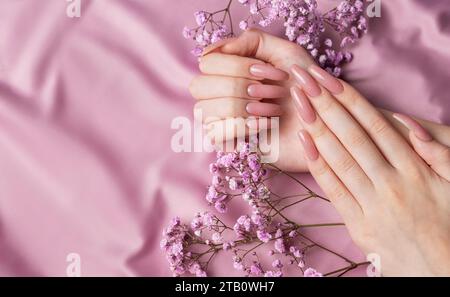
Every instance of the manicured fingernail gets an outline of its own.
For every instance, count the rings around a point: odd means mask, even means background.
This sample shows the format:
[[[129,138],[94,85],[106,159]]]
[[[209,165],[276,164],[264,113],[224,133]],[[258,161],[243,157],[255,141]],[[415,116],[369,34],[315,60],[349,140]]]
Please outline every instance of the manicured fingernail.
[[[299,65],[294,65],[291,69],[292,72],[296,80],[300,85],[302,88],[309,96],[314,97],[318,96],[321,94],[321,90],[319,86],[312,76],[305,70],[298,66]]]
[[[416,137],[423,141],[428,142],[433,140],[433,138],[427,130],[415,120],[408,116],[397,113],[393,115],[394,118],[403,125],[409,130],[413,132]]]
[[[321,84],[330,92],[333,94],[337,95],[343,92],[344,88],[342,84],[337,78],[330,74],[325,70],[316,65],[313,65],[309,67],[309,71],[314,78]]]
[[[298,132],[298,134],[300,141],[301,142],[306,156],[309,160],[314,161],[318,159],[319,155],[319,153],[311,137],[307,131],[303,130],[302,130]]]
[[[260,116],[278,116],[282,114],[282,111],[280,106],[276,104],[258,102],[256,103],[251,103],[247,104],[246,109],[248,113],[253,115]]]
[[[287,97],[288,93],[286,88],[280,86],[272,85],[253,84],[248,87],[247,92],[249,96],[259,98],[280,98]]]
[[[287,80],[290,76],[285,72],[270,65],[266,64],[255,64],[250,67],[249,72],[253,75],[257,77],[263,78],[276,81]]]
[[[304,121],[309,124],[313,123],[316,119],[316,114],[308,99],[305,95],[303,91],[296,87],[292,87],[291,90],[291,94],[294,100],[294,103],[298,111],[298,112],[303,120]]]

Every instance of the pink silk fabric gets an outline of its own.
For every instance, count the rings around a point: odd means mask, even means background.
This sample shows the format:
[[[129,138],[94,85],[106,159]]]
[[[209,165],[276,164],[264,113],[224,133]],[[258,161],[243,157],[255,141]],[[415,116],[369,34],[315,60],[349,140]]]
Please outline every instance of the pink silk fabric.
[[[76,253],[81,256],[81,275],[86,276],[171,276],[159,244],[163,227],[176,215],[188,222],[196,211],[208,209],[205,200],[205,187],[209,182],[208,165],[213,156],[206,153],[174,153],[169,145],[172,137],[171,121],[178,116],[192,117],[193,100],[187,92],[188,83],[198,72],[195,58],[189,54],[192,43],[183,39],[180,32],[185,23],[193,25],[192,12],[201,7],[219,7],[224,1],[183,0],[82,0],[81,18],[67,18],[66,13],[67,2],[62,0],[22,1],[0,0],[0,276],[66,276],[67,254]],[[370,34],[354,48],[355,60],[345,71],[345,78],[358,88],[378,106],[439,122],[450,124],[449,94],[450,88],[450,0],[382,0],[382,18],[371,20]],[[357,260],[364,260],[364,256],[352,242],[343,227],[307,231],[315,240]],[[310,202],[296,209],[295,216],[303,223],[341,221],[332,206],[319,202]],[[344,266],[342,260],[312,251],[310,265],[323,272]],[[232,262],[227,256],[219,258],[213,269],[213,275],[239,275],[232,267]],[[300,178],[315,190],[320,191],[309,174],[300,174]],[[274,185],[280,191],[293,186],[286,179]],[[352,275],[365,275],[365,269],[358,269]],[[231,222],[237,214],[235,210],[227,216]]]

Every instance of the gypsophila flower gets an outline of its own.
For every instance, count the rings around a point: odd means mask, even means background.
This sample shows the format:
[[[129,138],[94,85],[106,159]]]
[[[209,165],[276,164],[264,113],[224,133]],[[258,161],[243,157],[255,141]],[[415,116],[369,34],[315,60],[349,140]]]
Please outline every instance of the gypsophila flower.
[[[266,243],[270,241],[272,239],[272,235],[265,230],[258,230],[257,232],[257,236],[260,241],[261,239],[261,241]]]
[[[265,273],[264,272],[262,268],[261,263],[254,261],[254,262],[250,267],[249,275],[256,276],[261,276]]]
[[[292,231],[288,233],[289,237],[293,238],[297,236],[298,234],[299,233],[295,230]]]
[[[303,46],[320,65],[330,73],[338,77],[341,73],[343,64],[351,62],[351,54],[343,49],[355,42],[368,32],[368,21],[364,13],[364,4],[362,0],[343,0],[333,9],[324,13],[319,12],[316,0],[237,0],[240,4],[248,8],[249,14],[247,18],[238,22],[240,30],[246,30],[250,24],[256,24],[262,27],[267,27],[281,20],[284,26],[286,37],[291,41]],[[187,39],[192,39],[196,41],[196,46],[192,52],[195,56],[200,56],[205,47],[220,40],[234,36],[232,25],[231,8],[231,0],[225,9],[212,13],[201,11],[195,12],[194,17],[198,27],[193,29],[183,28],[183,36]],[[340,40],[338,47],[328,52],[324,51],[334,45],[331,39],[327,38],[322,41],[322,36],[328,26],[338,33]],[[229,27],[225,24],[229,20]]]
[[[220,201],[219,201],[215,203],[215,209],[220,213],[225,213],[227,210],[226,204],[224,202]]]
[[[202,11],[198,11],[197,13],[196,11],[194,15],[197,25],[201,26],[205,25],[205,24],[207,20],[208,14],[206,12]]]
[[[248,22],[246,21],[241,21],[239,24],[240,29],[243,30],[247,30],[249,26]]]
[[[283,275],[282,271],[274,271],[268,270],[270,271],[266,271],[264,275],[266,277],[282,277]]]
[[[217,152],[215,161],[208,167],[212,175],[211,182],[207,189],[205,198],[212,211],[197,212],[188,224],[182,223],[180,218],[174,217],[164,230],[160,246],[166,257],[170,268],[174,276],[192,275],[198,277],[208,276],[208,266],[218,253],[225,252],[232,256],[232,265],[235,269],[248,276],[281,277],[288,265],[296,265],[292,267],[306,276],[321,276],[322,274],[311,268],[304,271],[306,252],[313,247],[322,249],[329,252],[330,250],[315,244],[298,230],[308,225],[301,225],[287,219],[282,213],[285,208],[291,207],[304,200],[305,193],[298,196],[299,201],[292,203],[296,195],[290,195],[283,197],[272,193],[266,183],[267,171],[259,156],[254,149],[254,143],[242,143],[233,153]],[[240,197],[249,204],[247,209],[240,209],[241,213],[232,225],[226,225],[230,218],[221,220],[220,214],[226,213],[231,201]],[[256,250],[260,247],[270,247],[269,253],[262,254]],[[319,196],[306,188],[310,198]],[[269,261],[260,261],[261,256],[272,257]],[[331,251],[335,256],[340,254]],[[263,263],[267,263],[266,268]]]
[[[294,246],[291,246],[289,249],[290,253],[295,257],[298,258],[302,258],[304,255],[302,251],[298,248]]]
[[[276,260],[272,262],[272,267],[281,269],[282,267],[283,269],[283,265],[279,259],[276,259]]]
[[[242,271],[245,270],[245,267],[241,258],[235,256],[234,258],[233,256],[233,265],[234,269]]]
[[[221,234],[218,232],[214,232],[216,233],[213,233],[212,237],[212,241],[217,244],[217,243],[221,243],[223,239]]]
[[[304,277],[322,277],[323,275],[315,270],[316,269],[310,268],[309,268],[304,271]]]
[[[275,234],[275,238],[276,238],[274,245],[274,249],[279,253],[284,253],[286,252],[286,248],[285,241],[283,237],[283,233],[281,229],[278,229]]]

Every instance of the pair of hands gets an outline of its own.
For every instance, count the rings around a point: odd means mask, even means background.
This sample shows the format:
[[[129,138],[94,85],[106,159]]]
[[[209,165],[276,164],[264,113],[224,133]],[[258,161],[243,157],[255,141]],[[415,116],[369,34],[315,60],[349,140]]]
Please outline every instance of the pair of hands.
[[[191,83],[190,91],[198,101],[195,108],[202,110],[204,118],[213,117],[221,119],[252,116],[265,117],[280,116],[280,157],[277,165],[285,170],[294,171],[309,170],[341,215],[355,243],[366,253],[375,253],[380,256],[382,273],[386,275],[450,275],[450,151],[448,147],[435,140],[418,122],[404,115],[395,115],[396,119],[409,129],[410,145],[381,113],[350,85],[329,75],[316,66],[310,56],[300,47],[292,43],[255,30],[249,30],[239,37],[225,42],[207,50],[199,63],[202,74]],[[301,152],[305,157],[298,157]]]

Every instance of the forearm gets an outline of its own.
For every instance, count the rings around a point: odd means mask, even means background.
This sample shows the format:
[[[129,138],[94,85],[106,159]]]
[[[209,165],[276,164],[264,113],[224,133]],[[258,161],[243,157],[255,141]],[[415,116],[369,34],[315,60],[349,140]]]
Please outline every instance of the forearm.
[[[414,118],[419,122],[437,141],[450,147],[450,127],[432,122],[424,120],[418,118]],[[391,116],[395,113],[393,112],[379,108],[379,109],[396,129],[409,141],[409,136],[408,138],[409,131],[395,119]]]

